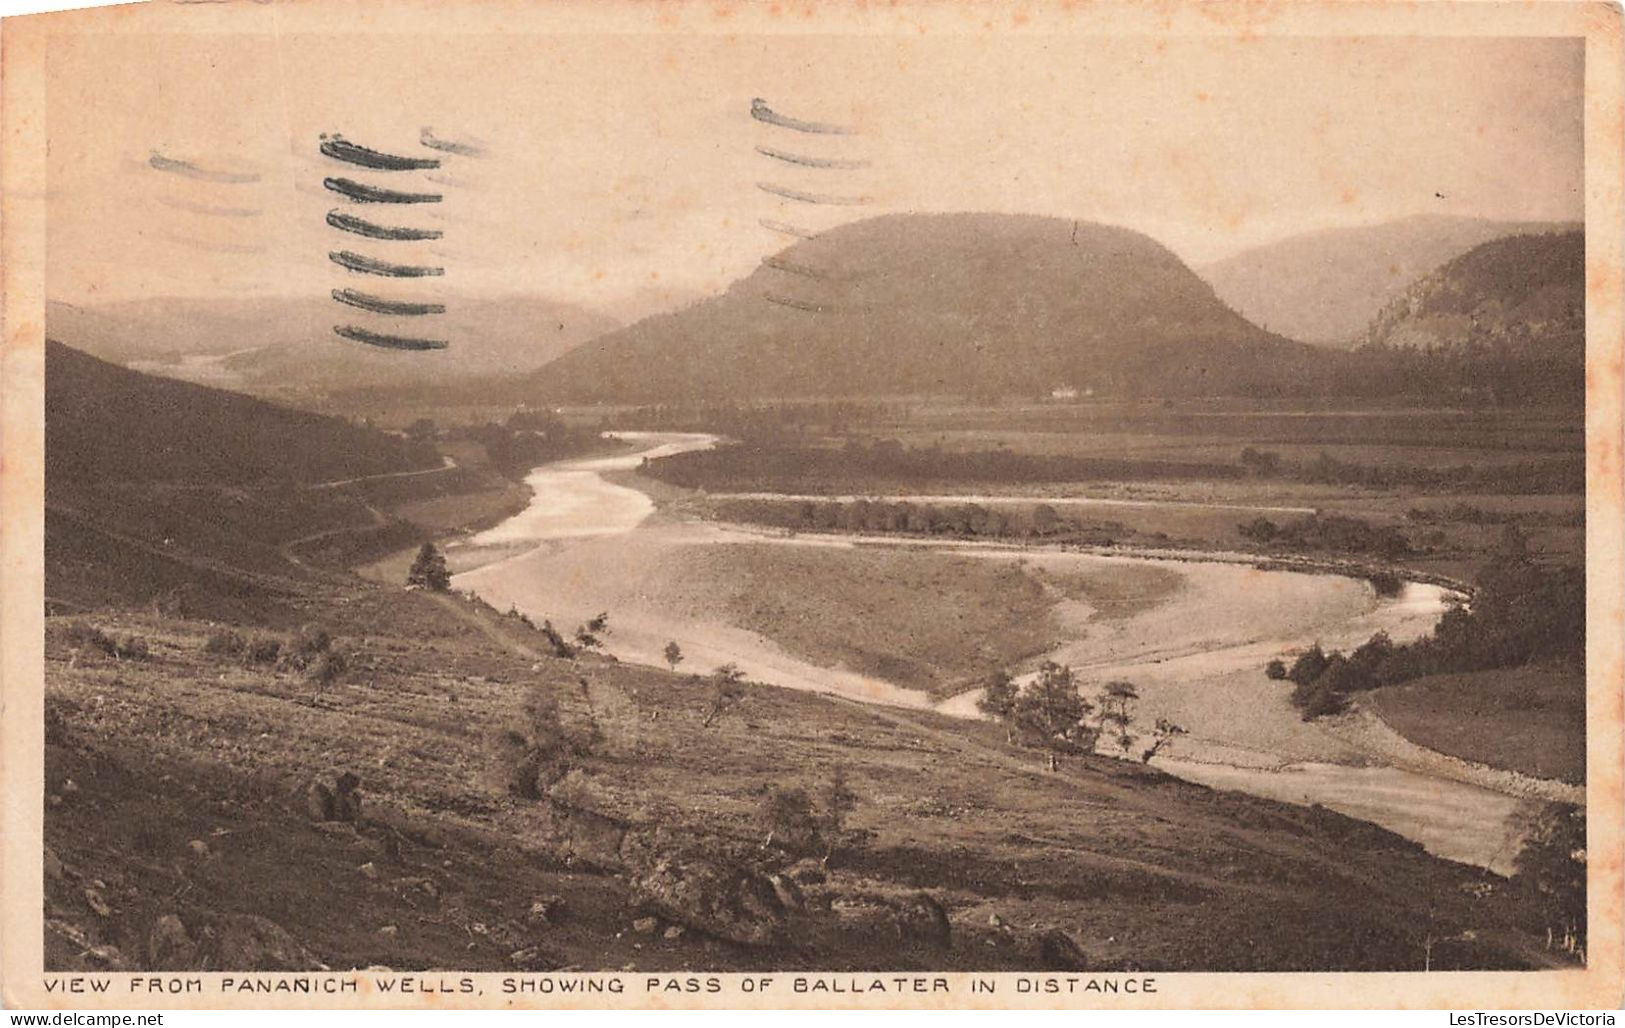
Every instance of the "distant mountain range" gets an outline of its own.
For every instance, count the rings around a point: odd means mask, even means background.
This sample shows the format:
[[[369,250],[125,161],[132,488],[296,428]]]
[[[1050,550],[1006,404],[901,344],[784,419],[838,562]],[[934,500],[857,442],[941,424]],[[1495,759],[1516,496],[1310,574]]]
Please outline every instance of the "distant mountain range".
[[[212,299],[166,298],[93,305],[48,304],[47,335],[97,356],[144,371],[268,396],[320,395],[361,385],[389,387],[442,384],[488,377],[524,375],[586,340],[620,327],[617,320],[581,307],[531,295],[449,302],[445,313],[410,318],[374,316],[342,306],[326,295],[309,297]],[[343,322],[448,340],[445,351],[406,353],[380,350],[336,336],[332,327]]]
[[[724,294],[602,336],[554,361],[530,377],[530,395],[554,401],[654,402],[811,396],[912,394],[1027,395],[1056,389],[1158,395],[1273,392],[1282,381],[1313,374],[1322,352],[1261,330],[1225,306],[1208,286],[1169,250],[1140,233],[1099,224],[1033,216],[986,214],[887,215],[842,226],[775,254]]]
[[[1438,215],[1421,215],[1376,225],[1305,233],[1255,248],[1198,269],[1223,301],[1253,322],[1289,337],[1326,346],[1348,348],[1359,344],[1376,314],[1420,277],[1482,243],[1511,235],[1571,230],[1579,226],[1553,223],[1500,221]]]

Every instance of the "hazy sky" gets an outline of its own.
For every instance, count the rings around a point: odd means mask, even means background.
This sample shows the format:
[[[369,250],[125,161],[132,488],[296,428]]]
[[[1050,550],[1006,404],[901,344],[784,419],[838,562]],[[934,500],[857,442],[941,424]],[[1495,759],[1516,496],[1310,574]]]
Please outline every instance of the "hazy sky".
[[[283,35],[90,35],[52,51],[49,71],[49,294],[73,302],[167,294],[324,292],[330,285],[370,285],[328,264],[325,253],[341,244],[382,257],[426,257],[448,268],[445,280],[410,284],[421,295],[527,291],[633,312],[669,297],[719,290],[789,240],[757,225],[765,216],[817,227],[882,211],[1013,210],[1111,222],[1144,231],[1195,264],[1302,230],[1432,212],[1505,218],[1580,219],[1582,44],[1573,40],[1248,38],[1244,39],[929,38],[444,35],[324,37]],[[419,155],[422,126],[441,136],[485,140],[486,157],[448,159],[443,186],[410,174],[349,170],[316,152],[323,131],[378,149]],[[322,222],[327,209],[345,207],[376,220],[444,228],[441,243],[411,244],[347,240]],[[447,194],[439,208],[347,204],[320,187],[329,174]],[[763,125],[749,117],[754,96],[793,116],[856,126],[853,136],[811,136]],[[757,145],[872,162],[858,171],[797,170],[754,152]],[[815,207],[776,200],[757,183],[872,197],[869,207]],[[154,170],[151,151],[208,168],[258,173],[258,182],[225,184]]]

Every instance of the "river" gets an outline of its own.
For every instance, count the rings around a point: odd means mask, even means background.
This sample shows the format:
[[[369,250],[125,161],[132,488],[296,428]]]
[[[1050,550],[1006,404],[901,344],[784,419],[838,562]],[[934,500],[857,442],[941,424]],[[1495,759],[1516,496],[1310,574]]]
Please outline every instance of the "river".
[[[752,680],[873,702],[976,718],[975,691],[936,704],[926,695],[877,678],[802,661],[756,633],[662,602],[659,567],[673,547],[748,544],[849,547],[901,544],[1058,570],[1101,567],[1114,562],[1153,562],[1177,572],[1183,580],[1176,597],[1124,622],[1097,623],[1085,605],[1073,612],[1082,629],[1048,656],[1083,671],[1089,679],[1123,678],[1134,682],[1141,692],[1140,718],[1167,717],[1193,729],[1154,765],[1187,780],[1300,804],[1315,803],[1387,827],[1441,856],[1509,873],[1516,848],[1520,798],[1465,783],[1381,764],[1319,724],[1304,723],[1286,700],[1287,685],[1266,679],[1261,668],[1271,658],[1317,641],[1328,647],[1351,648],[1381,629],[1399,642],[1425,634],[1452,602],[1447,589],[1411,582],[1396,597],[1378,598],[1367,583],[1338,575],[1259,569],[1232,559],[1081,553],[1040,547],[787,533],[656,516],[656,503],[643,491],[605,479],[605,473],[633,470],[646,458],[710,447],[712,435],[622,432],[617,437],[637,445],[627,454],[547,464],[526,477],[535,497],[525,511],[449,550],[456,588],[472,590],[496,606],[570,625],[604,609],[612,614],[607,650],[622,660],[660,667],[665,641],[680,638],[691,668],[736,663]]]

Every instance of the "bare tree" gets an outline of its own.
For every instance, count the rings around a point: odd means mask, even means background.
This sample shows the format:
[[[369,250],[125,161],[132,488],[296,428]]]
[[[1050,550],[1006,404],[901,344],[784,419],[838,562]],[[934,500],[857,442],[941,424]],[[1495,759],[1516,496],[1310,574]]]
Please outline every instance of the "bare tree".
[[[725,712],[742,701],[744,695],[743,684],[745,680],[744,673],[732,662],[716,668],[711,677],[714,689],[711,705],[702,723],[702,727],[709,727]]]

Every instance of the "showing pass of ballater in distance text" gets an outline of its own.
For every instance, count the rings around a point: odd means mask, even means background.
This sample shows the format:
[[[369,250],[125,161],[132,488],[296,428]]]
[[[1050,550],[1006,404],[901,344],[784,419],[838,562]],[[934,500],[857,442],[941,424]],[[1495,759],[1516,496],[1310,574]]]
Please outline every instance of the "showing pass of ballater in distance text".
[[[1622,985],[1622,14],[1618,3],[1055,3],[545,0],[161,0],[4,22],[0,530],[1,993],[11,1008],[1056,1008],[1389,1007],[1578,1010],[1618,1006]]]

